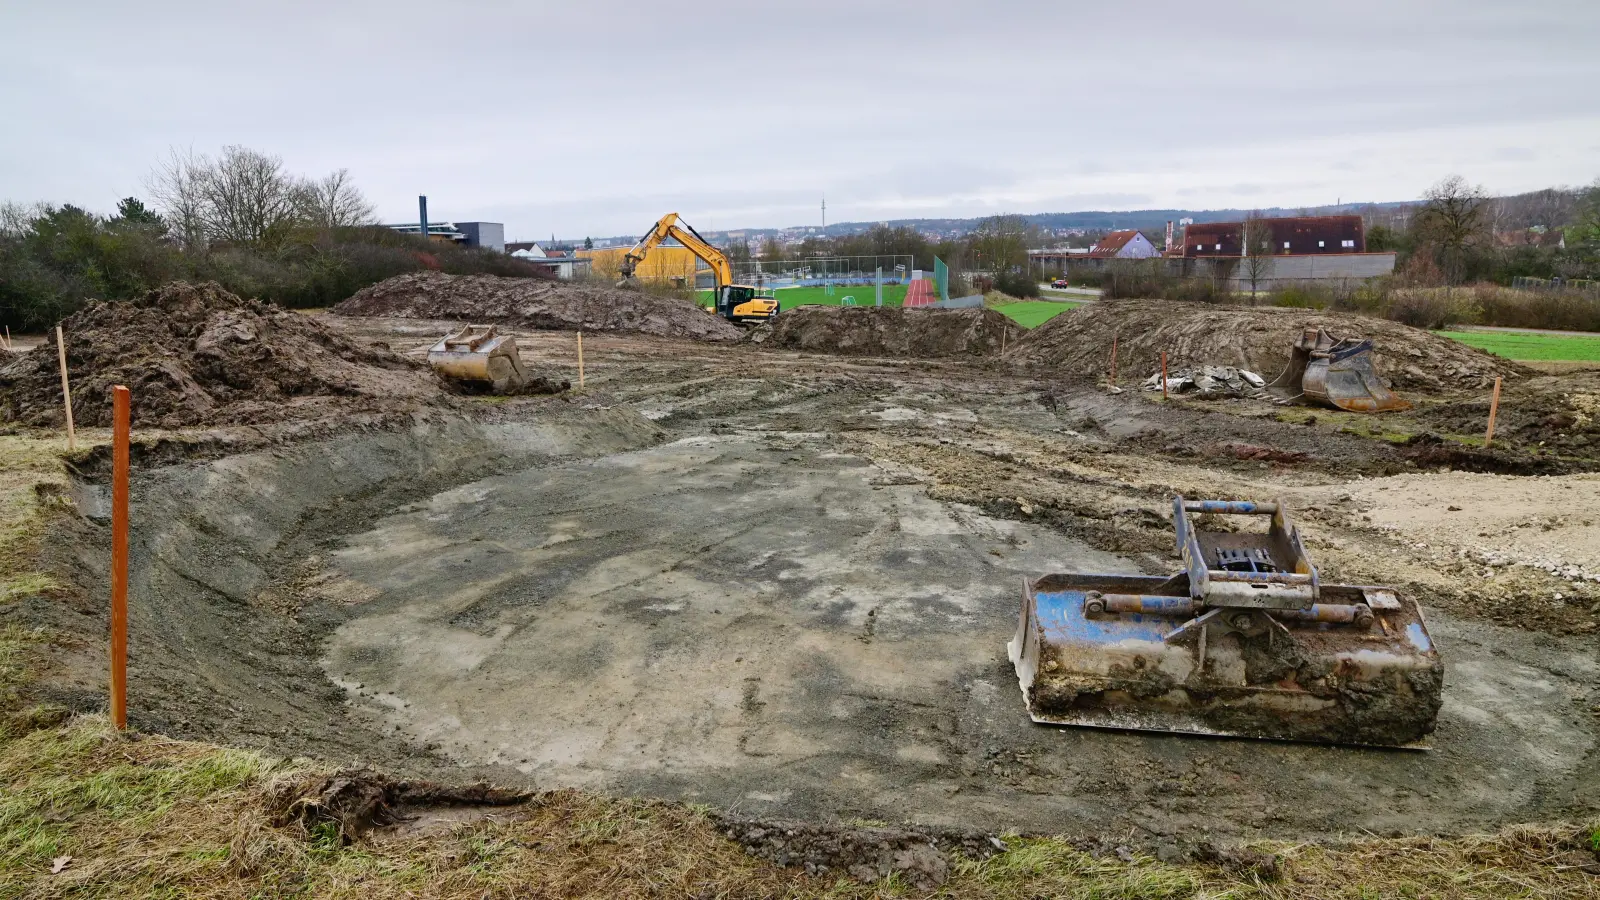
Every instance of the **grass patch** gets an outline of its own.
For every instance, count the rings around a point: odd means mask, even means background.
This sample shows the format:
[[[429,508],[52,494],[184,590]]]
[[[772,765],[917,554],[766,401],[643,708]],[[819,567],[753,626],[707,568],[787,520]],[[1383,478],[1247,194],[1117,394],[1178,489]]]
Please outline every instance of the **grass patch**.
[[[1060,314],[1083,305],[1083,303],[1054,301],[1017,301],[995,305],[991,308],[1011,318],[1023,327],[1031,329],[1038,326]]]
[[[1445,330],[1435,333],[1512,360],[1578,362],[1600,362],[1600,336],[1583,336],[1510,332]]]
[[[875,285],[834,286],[833,295],[829,297],[824,287],[806,287],[780,288],[773,292],[779,303],[780,312],[802,305],[823,305],[834,306],[843,305],[844,297],[853,297],[856,306],[875,306]],[[907,290],[907,285],[884,284],[883,288],[884,306],[902,306]],[[697,293],[699,303],[703,306],[711,305],[713,298],[711,291],[701,291]]]

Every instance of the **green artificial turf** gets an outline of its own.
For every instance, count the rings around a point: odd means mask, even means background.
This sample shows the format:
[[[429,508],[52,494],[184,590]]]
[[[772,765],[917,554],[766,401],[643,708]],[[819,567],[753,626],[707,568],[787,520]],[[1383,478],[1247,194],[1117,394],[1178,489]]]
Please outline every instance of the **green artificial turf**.
[[[1011,318],[1025,328],[1034,328],[1062,313],[1082,305],[1081,303],[1062,301],[1019,301],[997,305],[992,308]]]
[[[1600,335],[1593,336],[1489,331],[1440,331],[1436,333],[1509,359],[1527,361],[1567,361],[1600,362]]]

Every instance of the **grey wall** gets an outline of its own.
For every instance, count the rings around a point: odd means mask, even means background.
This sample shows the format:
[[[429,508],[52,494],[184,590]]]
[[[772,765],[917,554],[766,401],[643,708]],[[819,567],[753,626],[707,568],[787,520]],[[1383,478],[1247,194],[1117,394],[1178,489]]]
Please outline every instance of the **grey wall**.
[[[1258,279],[1258,288],[1268,288],[1283,283],[1340,280],[1360,280],[1392,273],[1395,265],[1395,254],[1391,252],[1376,253],[1274,256],[1271,268]],[[1249,290],[1249,279],[1245,266],[1242,261],[1234,270],[1229,286],[1233,290]]]
[[[483,247],[500,252],[505,252],[505,240],[504,227],[503,223],[485,222],[455,222],[456,227],[467,236],[466,245],[471,246]]]

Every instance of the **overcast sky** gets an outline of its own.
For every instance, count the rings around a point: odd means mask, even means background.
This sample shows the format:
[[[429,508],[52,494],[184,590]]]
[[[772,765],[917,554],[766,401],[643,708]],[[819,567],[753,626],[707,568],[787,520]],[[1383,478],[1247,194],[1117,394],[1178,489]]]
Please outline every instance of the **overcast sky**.
[[[1107,3],[818,0],[802,3],[411,2],[128,2],[16,3],[0,9],[0,200],[67,202],[109,212],[174,145],[208,153],[233,143],[281,155],[292,170],[314,175],[345,166],[387,220],[415,220],[416,195],[428,194],[432,219],[505,221],[509,237],[636,234],[669,209],[703,229],[816,224],[824,195],[830,221],[1107,209],[1302,206],[1353,200],[1407,200],[1450,172],[1504,193],[1593,181],[1600,171],[1600,0],[1345,0],[1341,2]]]

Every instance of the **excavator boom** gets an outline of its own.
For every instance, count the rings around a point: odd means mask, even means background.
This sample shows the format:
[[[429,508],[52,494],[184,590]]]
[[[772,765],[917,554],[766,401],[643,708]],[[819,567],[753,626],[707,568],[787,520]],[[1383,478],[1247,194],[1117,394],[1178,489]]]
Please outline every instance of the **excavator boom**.
[[[757,324],[771,320],[779,312],[779,305],[774,298],[759,296],[755,287],[734,284],[732,267],[725,255],[701,236],[675,213],[669,213],[655,222],[647,234],[626,252],[620,265],[618,287],[633,286],[635,272],[651,251],[668,239],[675,240],[692,252],[712,269],[715,280],[714,299],[712,311],[738,324]]]
[[[633,276],[638,266],[652,250],[668,239],[674,239],[687,248],[711,267],[718,287],[734,283],[731,265],[720,251],[703,238],[674,212],[661,217],[644,237],[626,253],[619,268],[621,276],[618,286],[625,286],[633,281]]]

